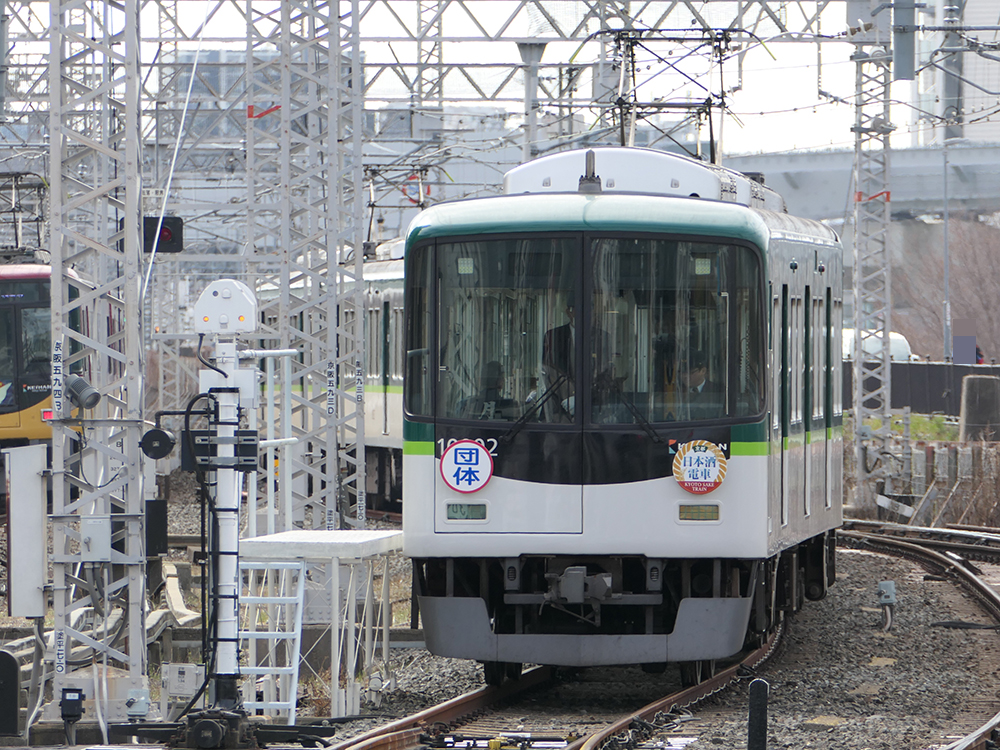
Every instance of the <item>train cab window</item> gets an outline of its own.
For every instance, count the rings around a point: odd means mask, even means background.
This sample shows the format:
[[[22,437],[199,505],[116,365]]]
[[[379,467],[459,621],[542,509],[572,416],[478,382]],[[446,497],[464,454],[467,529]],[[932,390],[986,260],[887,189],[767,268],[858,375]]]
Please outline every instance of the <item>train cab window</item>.
[[[437,246],[438,303],[436,307],[438,348],[437,416],[441,418],[514,422],[526,415],[532,422],[573,423],[576,419],[576,394],[580,336],[577,331],[576,297],[579,239],[567,237],[532,237],[441,243]]]
[[[591,420],[597,424],[630,424],[648,422],[693,421],[759,414],[763,404],[764,338],[761,273],[757,255],[749,248],[710,242],[690,242],[667,239],[606,237],[591,240],[593,288],[589,339],[593,342],[594,377],[591,390]]]
[[[707,420],[758,415],[763,408],[765,335],[760,258],[752,248],[716,242],[655,238],[589,237],[581,248],[579,237],[507,237],[472,241],[439,241],[436,247],[414,248],[407,273],[409,298],[407,409],[412,414],[428,415],[416,407],[430,402],[427,379],[435,380],[433,415],[445,419],[562,423],[619,424]],[[583,247],[587,247],[588,281],[584,298],[579,279]],[[425,354],[432,346],[437,354],[433,365]],[[435,279],[425,276],[432,265]]]

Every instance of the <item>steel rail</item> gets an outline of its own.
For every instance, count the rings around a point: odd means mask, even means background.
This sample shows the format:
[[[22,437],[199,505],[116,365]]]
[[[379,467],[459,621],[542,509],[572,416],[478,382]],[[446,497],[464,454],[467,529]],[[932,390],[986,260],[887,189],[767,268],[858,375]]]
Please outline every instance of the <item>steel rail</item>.
[[[526,672],[519,680],[506,683],[498,687],[488,687],[468,693],[413,715],[382,726],[333,746],[331,750],[405,750],[420,745],[420,738],[442,725],[450,729],[450,725],[528,690],[544,684],[554,678],[555,669],[551,667],[539,667]],[[569,742],[564,750],[595,750],[610,737],[627,730],[632,723],[638,720],[648,721],[664,710],[686,707],[726,687],[741,677],[739,670],[747,668],[754,669],[770,656],[780,639],[782,630],[780,625],[763,646],[754,651],[741,661],[699,684],[658,700],[592,734]]]
[[[537,667],[526,672],[520,679],[504,683],[498,687],[487,687],[467,693],[418,713],[376,728],[368,732],[333,746],[332,750],[402,750],[417,745],[420,736],[429,732],[437,725],[448,725],[510,698],[551,681],[556,673],[552,667]]]
[[[689,706],[727,687],[741,677],[740,670],[747,668],[754,669],[770,656],[780,640],[783,629],[782,623],[763,646],[749,654],[745,659],[698,684],[655,701],[586,737],[581,738],[567,745],[564,750],[599,750],[611,738],[629,730],[632,724],[638,721],[649,722],[659,713]]]
[[[931,548],[963,556],[970,560],[986,562],[1000,562],[1000,534],[997,529],[979,531],[930,527],[915,527],[906,525],[865,521],[845,521],[844,527],[837,533],[843,533],[853,531],[879,538],[894,538],[907,539],[925,548]]]

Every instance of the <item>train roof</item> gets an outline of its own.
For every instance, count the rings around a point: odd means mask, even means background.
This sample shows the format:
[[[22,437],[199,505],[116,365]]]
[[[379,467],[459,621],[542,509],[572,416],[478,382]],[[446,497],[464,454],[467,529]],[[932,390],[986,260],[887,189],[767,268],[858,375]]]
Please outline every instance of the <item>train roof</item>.
[[[472,199],[439,204],[419,213],[407,231],[407,245],[429,238],[465,235],[588,231],[593,232],[634,232],[732,238],[749,242],[766,249],[770,237],[779,234],[790,237],[796,236],[829,243],[837,241],[836,233],[818,222],[751,208],[735,203],[700,199],[641,194],[615,193],[588,194],[572,193],[521,194]]]
[[[32,264],[0,264],[0,280],[18,280],[49,279],[51,275],[51,266],[43,264]]]
[[[599,179],[601,192],[629,192],[656,195],[703,198],[739,204],[781,213],[786,211],[784,200],[780,194],[765,186],[760,176],[751,177],[733,170],[677,154],[646,148],[608,146],[573,150],[546,155],[509,170],[504,177],[504,194],[564,192],[576,191],[585,172],[588,155],[593,154],[594,177]]]
[[[365,281],[385,281],[402,280],[404,271],[404,260],[385,260],[369,261],[365,262],[363,270],[363,276]]]

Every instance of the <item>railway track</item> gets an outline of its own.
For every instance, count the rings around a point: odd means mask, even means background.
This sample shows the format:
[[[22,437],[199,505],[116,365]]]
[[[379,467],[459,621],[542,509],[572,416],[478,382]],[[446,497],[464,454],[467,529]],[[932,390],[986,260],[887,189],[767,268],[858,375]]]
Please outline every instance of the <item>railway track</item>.
[[[737,680],[745,679],[773,653],[781,634],[780,628],[763,646],[699,684],[670,693],[640,708],[618,712],[615,716],[597,715],[569,718],[559,716],[548,719],[562,721],[561,725],[538,731],[539,726],[527,717],[526,697],[557,685],[556,669],[540,666],[527,672],[518,680],[472,692],[336,745],[333,750],[409,750],[420,747],[441,748],[481,748],[491,750],[503,746],[558,748],[562,750],[599,750],[615,738],[627,735],[631,739],[645,739],[676,726],[677,712],[725,688]],[[580,726],[591,724],[589,731],[580,732]]]
[[[935,574],[951,580],[969,595],[994,621],[1000,625],[1000,592],[982,577],[980,572],[970,561],[1000,564],[1000,535],[996,531],[944,528],[914,527],[865,521],[847,521],[838,533],[838,544],[886,553],[912,560]],[[995,741],[1000,723],[1000,713],[996,713],[963,737],[946,746],[941,750],[977,750],[995,745],[986,743]]]
[[[909,542],[920,547],[954,555],[970,562],[1000,563],[1000,529],[977,529],[973,527],[944,528],[930,527],[919,527],[874,521],[846,520],[839,533],[842,537],[849,532],[854,532],[874,538],[894,539],[898,541]]]
[[[455,748],[556,748],[560,750],[599,750],[662,743],[657,735],[675,730],[686,718],[682,710],[752,673],[748,668],[758,666],[774,649],[775,642],[695,687],[670,693],[638,709],[623,710],[615,719],[602,714],[566,718],[552,705],[534,712],[529,708],[531,698],[559,688],[555,672],[541,668],[528,672],[523,679],[497,688],[486,688],[336,745],[336,750],[409,750],[420,746],[448,750]],[[869,522],[848,521],[840,535],[840,545],[906,558],[935,576],[955,582],[991,618],[1000,624],[1000,594],[980,576],[971,561],[1000,565],[1000,535],[975,529],[927,529]],[[990,718],[991,703],[972,699],[962,725],[976,728],[947,745],[947,750],[969,750],[987,747],[1000,725],[1000,713]]]

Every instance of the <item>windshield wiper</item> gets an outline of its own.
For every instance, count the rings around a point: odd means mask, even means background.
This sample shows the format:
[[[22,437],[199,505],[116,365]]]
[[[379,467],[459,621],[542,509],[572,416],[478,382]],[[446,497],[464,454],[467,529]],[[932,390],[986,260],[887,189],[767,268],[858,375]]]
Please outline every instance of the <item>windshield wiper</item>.
[[[564,373],[559,375],[553,383],[548,388],[516,422],[511,427],[501,438],[501,442],[508,443],[543,405],[553,394],[558,387],[568,380],[568,375]]]
[[[633,402],[626,397],[620,385],[615,381],[613,381],[613,386],[620,399],[633,416],[637,422],[652,439],[656,443],[661,443],[663,439],[651,424],[640,412]]]

